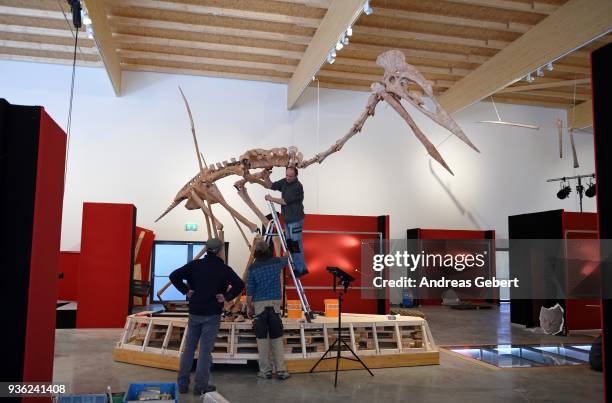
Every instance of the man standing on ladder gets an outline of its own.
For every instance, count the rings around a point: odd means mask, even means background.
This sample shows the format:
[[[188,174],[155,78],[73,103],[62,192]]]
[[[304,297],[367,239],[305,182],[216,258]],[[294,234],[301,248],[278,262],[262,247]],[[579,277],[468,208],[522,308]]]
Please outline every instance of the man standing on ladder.
[[[304,209],[303,205],[304,195],[303,187],[298,178],[298,169],[294,167],[287,167],[285,178],[272,183],[271,190],[281,191],[282,198],[275,198],[270,195],[265,195],[265,200],[273,202],[281,205],[281,212],[285,225],[287,244],[288,249],[291,253],[295,267],[294,274],[298,277],[308,274],[308,271],[305,262],[302,238],[303,225],[304,221]]]

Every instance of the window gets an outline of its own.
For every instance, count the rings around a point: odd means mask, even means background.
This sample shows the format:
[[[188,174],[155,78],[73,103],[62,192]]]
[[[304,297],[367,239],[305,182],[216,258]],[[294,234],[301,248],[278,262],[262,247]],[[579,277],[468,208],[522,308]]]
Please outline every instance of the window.
[[[201,250],[205,244],[204,242],[159,241],[154,241],[153,250],[152,276],[153,282],[153,302],[161,302],[157,296],[157,292],[169,282],[169,277],[170,273],[193,259]],[[162,295],[162,300],[183,300],[186,298],[173,286],[169,286]]]

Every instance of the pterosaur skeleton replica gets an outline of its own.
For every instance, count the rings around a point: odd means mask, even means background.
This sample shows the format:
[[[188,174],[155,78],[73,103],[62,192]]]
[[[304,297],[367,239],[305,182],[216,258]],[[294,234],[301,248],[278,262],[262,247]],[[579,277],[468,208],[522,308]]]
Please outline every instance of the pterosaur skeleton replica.
[[[451,132],[476,151],[479,152],[457,124],[438,102],[434,96],[431,85],[415,67],[407,64],[403,53],[395,49],[379,54],[376,63],[384,69],[383,81],[372,84],[371,93],[363,112],[346,134],[326,150],[315,155],[309,159],[304,159],[302,154],[296,147],[248,150],[237,159],[233,158],[229,161],[207,165],[199,151],[192,114],[188,102],[181,91],[189,116],[200,169],[198,173],[185,184],[176,195],[173,202],[156,221],[158,221],[184,200],[187,200],[185,207],[190,210],[201,209],[205,217],[208,235],[218,237],[224,226],[213,213],[212,208],[213,204],[220,204],[228,211],[237,225],[248,247],[251,248],[247,237],[239,223],[243,224],[252,233],[256,233],[259,226],[246,218],[227,203],[217,186],[218,181],[229,176],[237,176],[241,178],[234,183],[240,197],[255,214],[265,227],[270,221],[257,207],[247,192],[246,184],[257,184],[269,189],[272,185],[270,177],[273,167],[296,167],[300,169],[306,168],[314,163],[321,163],[332,154],[338,152],[350,138],[361,131],[366,120],[373,115],[377,104],[384,100],[403,118],[426,149],[428,154],[452,174],[453,173],[436,148],[420,129],[401,103],[403,99],[434,121]],[[433,112],[425,108],[425,102],[415,93],[409,90],[409,86],[418,86],[431,100],[434,106]]]

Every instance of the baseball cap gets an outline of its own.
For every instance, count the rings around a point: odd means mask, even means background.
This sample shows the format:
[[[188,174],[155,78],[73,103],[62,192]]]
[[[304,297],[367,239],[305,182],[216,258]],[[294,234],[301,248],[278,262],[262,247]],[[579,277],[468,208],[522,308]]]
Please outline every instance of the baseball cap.
[[[212,238],[206,242],[206,250],[215,253],[219,252],[222,246],[222,242],[218,239],[216,238]]]
[[[268,251],[269,249],[269,244],[266,242],[262,240],[255,242],[255,246],[254,251],[257,253],[263,253]]]

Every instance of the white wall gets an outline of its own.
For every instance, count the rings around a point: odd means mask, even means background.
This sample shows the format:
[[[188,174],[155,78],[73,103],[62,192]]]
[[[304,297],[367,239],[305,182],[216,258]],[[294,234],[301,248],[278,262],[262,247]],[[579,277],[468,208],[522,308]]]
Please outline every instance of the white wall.
[[[177,88],[180,84],[191,102],[202,152],[209,163],[236,158],[247,149],[295,145],[309,158],[317,152],[325,149],[346,133],[363,110],[368,93],[321,89],[319,98],[316,88],[309,88],[293,111],[286,111],[286,89],[284,85],[236,80],[149,73],[123,72],[123,96],[115,98],[104,70],[78,67],[65,196],[62,235],[62,250],[79,250],[82,207],[84,201],[134,203],[138,209],[138,225],[153,229],[160,240],[203,240],[205,232],[187,233],[183,224],[190,222],[202,223],[201,211],[187,211],[180,205],[156,225],[153,221],[172,201],[176,193],[198,170],[187,115]],[[577,133],[576,140],[581,167],[573,170],[568,137],[564,135],[564,160],[558,158],[556,118],[565,119],[565,110],[498,104],[502,119],[543,126],[540,131],[475,123],[479,120],[494,120],[495,116],[491,103],[479,103],[456,114],[454,118],[480,150],[479,154],[430,120],[409,108],[418,125],[436,145],[455,174],[451,175],[429,157],[409,128],[388,105],[381,103],[362,131],[320,166],[312,166],[299,173],[306,191],[305,208],[308,213],[362,215],[391,215],[391,237],[404,238],[406,228],[496,229],[498,238],[507,237],[507,215],[561,208],[577,212],[578,204],[574,191],[569,200],[561,201],[554,196],[560,185],[545,183],[547,178],[594,172],[593,139],[591,134]],[[0,61],[0,96],[15,104],[42,105],[62,127],[66,127],[71,69],[66,66]],[[230,262],[239,272],[246,261],[247,249],[230,217],[217,207],[216,211],[225,225],[227,238],[231,243]],[[237,178],[227,178],[219,184],[229,203],[255,221],[231,185]],[[262,189],[252,186],[251,194],[261,208],[265,208]],[[595,211],[594,200],[585,198],[585,211]],[[283,169],[274,170],[273,179],[282,177]]]

